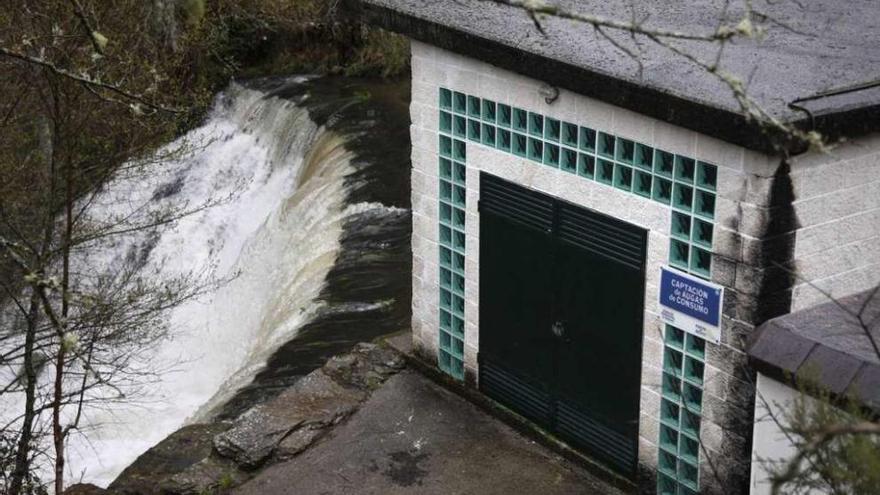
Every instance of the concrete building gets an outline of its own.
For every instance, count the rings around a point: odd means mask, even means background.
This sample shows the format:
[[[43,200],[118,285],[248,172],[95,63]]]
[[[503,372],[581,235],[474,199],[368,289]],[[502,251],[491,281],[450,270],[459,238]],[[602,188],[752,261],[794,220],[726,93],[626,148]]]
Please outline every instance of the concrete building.
[[[729,87],[666,48],[643,42],[638,63],[589,26],[555,18],[543,19],[544,35],[522,10],[488,1],[351,0],[364,20],[412,38],[413,340],[421,356],[592,457],[651,494],[746,493],[749,488],[755,395],[755,371],[748,365],[747,344],[757,326],[775,317],[824,302],[823,290],[839,298],[880,284],[880,87],[875,83],[880,31],[864,23],[879,13],[870,2],[813,2],[803,11],[794,2],[766,5],[767,13],[797,29],[779,29],[761,41],[739,40],[725,47],[723,66],[749,80],[749,94],[772,118],[832,137],[847,137],[830,153],[808,151],[785,136],[744,116]],[[702,0],[681,5],[660,1],[638,6],[656,26],[711,33],[718,27],[721,6]],[[568,7],[609,18],[630,19],[629,3],[572,1]],[[699,299],[673,307],[659,301],[680,286]],[[698,54],[714,57],[714,52],[686,42]],[[743,14],[730,10],[726,19],[734,25]],[[628,35],[610,33],[610,39],[626,44]]]

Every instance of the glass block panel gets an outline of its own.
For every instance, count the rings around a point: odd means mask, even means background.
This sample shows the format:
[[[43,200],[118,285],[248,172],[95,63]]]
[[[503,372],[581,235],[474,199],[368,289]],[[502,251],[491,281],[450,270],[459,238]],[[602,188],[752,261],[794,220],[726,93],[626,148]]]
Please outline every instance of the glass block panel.
[[[544,143],[544,156],[543,160],[544,164],[554,167],[558,167],[560,160],[560,151],[559,146],[551,143]]]
[[[711,253],[698,247],[694,246],[691,251],[690,269],[695,272],[696,272],[707,277],[711,274]]]
[[[453,334],[460,337],[464,337],[464,320],[460,318],[454,318],[452,322],[452,330]],[[462,292],[463,294],[463,287]]]
[[[528,143],[527,138],[524,134],[513,133],[513,153],[518,156],[523,157],[527,157],[528,147]]]
[[[702,389],[692,384],[685,382],[682,387],[682,397],[683,403],[687,409],[698,414],[701,410],[702,398]]]
[[[446,133],[451,133],[452,127],[452,114],[445,112],[440,112],[439,131]]]
[[[666,347],[664,350],[663,370],[678,378],[682,376],[683,360],[684,358],[682,352],[675,350],[670,347]]]
[[[458,295],[454,295],[452,298],[453,311],[460,315],[464,315],[464,309],[465,305],[464,298]]]
[[[597,132],[591,128],[585,127],[579,127],[579,145],[580,149],[592,152],[595,152],[596,146]]]
[[[679,462],[679,469],[678,476],[679,482],[684,483],[694,488],[696,488],[698,480],[698,469],[696,466],[692,465],[687,462]]]
[[[445,289],[440,289],[440,304],[441,308],[448,310],[452,310],[452,294],[449,290]]]
[[[453,196],[452,200],[454,205],[464,207],[466,203],[466,190],[464,186],[455,185],[453,188]]]
[[[466,161],[466,145],[465,141],[455,140],[453,148],[453,159],[464,162]]]
[[[700,421],[700,417],[696,414],[686,409],[681,409],[681,423],[680,430],[681,432],[694,438],[699,438]]]
[[[717,186],[717,166],[700,161],[697,164],[697,186],[708,189],[715,190]]]
[[[441,180],[439,186],[439,191],[440,199],[447,201],[452,201],[452,184],[449,182]]]
[[[565,171],[572,173],[577,173],[577,152],[571,149],[563,148],[562,151],[560,164],[560,168]]]
[[[677,457],[673,454],[665,451],[661,449],[660,452],[658,466],[659,470],[663,473],[672,476],[673,478],[677,477]]]
[[[465,281],[464,277],[458,274],[453,274],[453,283],[452,287],[453,291],[463,295],[465,288]],[[455,330],[455,325],[453,327]],[[463,249],[463,243],[462,246]]]
[[[635,170],[635,178],[633,188],[633,192],[639,195],[647,198],[651,198],[653,182],[653,176],[651,173],[640,170]]]
[[[442,330],[439,333],[439,341],[441,349],[447,351],[451,348],[452,344],[451,343],[452,339],[452,335]]]
[[[654,200],[666,205],[669,205],[672,199],[673,187],[673,183],[669,180],[658,177],[654,180],[652,196]]]
[[[449,136],[439,135],[439,152],[441,156],[452,156],[452,140]]]
[[[562,123],[561,139],[563,144],[576,148],[578,145],[578,126],[567,122]]]
[[[453,110],[457,113],[466,114],[467,110],[467,95],[459,92],[455,92],[453,98]]]
[[[657,149],[659,150],[655,150],[654,161],[654,173],[665,177],[670,178],[673,176],[674,168],[674,156],[673,154]]]
[[[495,146],[496,134],[496,126],[483,123],[481,128],[482,144],[489,146]]]
[[[694,221],[692,233],[692,241],[706,248],[711,248],[713,239],[713,224],[697,218]]]
[[[531,135],[539,137],[543,137],[544,122],[544,118],[541,114],[529,112],[529,119],[528,130]]]
[[[637,142],[635,152],[635,165],[640,168],[647,170],[652,170],[654,149],[651,147]]]
[[[454,115],[453,134],[457,137],[462,138],[466,138],[467,134],[467,120],[464,116]]]
[[[451,372],[451,357],[448,352],[441,349],[438,355],[438,364],[440,368],[447,372]]]
[[[497,104],[497,122],[499,126],[506,127],[510,127],[512,119],[512,110],[510,106],[505,104]]]
[[[662,473],[658,475],[658,495],[679,495],[677,492],[677,488],[678,484],[673,479],[666,475]]]
[[[451,213],[452,218],[451,219],[453,227],[461,229],[464,229],[465,223],[465,211],[460,208],[452,208]]]
[[[704,363],[689,356],[685,359],[684,374],[684,378],[688,381],[698,385],[702,386],[704,373]]]
[[[669,400],[675,402],[681,402],[681,381],[672,375],[664,372],[662,379],[662,395]]]
[[[694,180],[695,170],[695,162],[692,158],[676,155],[675,160],[675,180],[686,183],[692,184]]]
[[[598,167],[596,173],[596,179],[601,182],[611,185],[613,184],[614,176],[614,163],[610,161],[602,159],[599,159],[598,163]]]
[[[464,344],[462,340],[458,339],[452,339],[452,354],[459,358],[463,358],[464,348]],[[455,364],[453,367],[455,368]]]
[[[439,215],[440,221],[448,224],[452,222],[452,206],[446,203],[441,201],[439,207]]]
[[[558,120],[550,118],[546,118],[544,124],[544,138],[549,141],[557,142],[560,140],[561,128],[561,124]]]
[[[609,158],[614,158],[615,142],[615,137],[612,135],[600,132],[598,134],[597,151],[599,155]]]
[[[494,124],[496,121],[496,106],[495,102],[488,100],[484,99],[482,103],[482,116],[483,120]]]
[[[578,175],[588,178],[593,178],[595,174],[595,159],[592,155],[588,155],[583,153],[578,153]]]
[[[441,246],[439,249],[440,257],[440,265],[446,267],[453,267],[453,261],[452,252],[449,248]]]
[[[439,172],[440,178],[451,180],[452,178],[452,163],[449,159],[445,158],[440,158],[439,163]]]
[[[464,375],[464,367],[463,363],[461,359],[453,359],[451,363],[451,368],[450,373],[454,376],[459,379],[463,379]]]
[[[444,88],[440,88],[439,95],[439,107],[442,109],[452,109],[452,92],[449,90]]]
[[[513,129],[517,131],[524,132],[528,132],[528,114],[525,110],[514,108],[513,111]]]
[[[679,424],[680,407],[675,403],[665,399],[661,399],[661,405],[660,418],[662,423],[667,424],[677,429]]]
[[[470,117],[474,118],[479,119],[481,115],[481,102],[480,98],[473,96],[468,96],[467,107],[468,107],[467,112]]]
[[[452,324],[452,317],[451,313],[440,309],[440,324],[441,328],[446,329],[451,329],[453,325]],[[445,271],[449,274],[450,282],[446,285],[451,286],[451,272]],[[442,277],[441,282],[442,284]],[[442,269],[441,272],[442,275]]]
[[[541,163],[543,159],[543,143],[540,139],[529,137],[528,140],[528,158],[539,163]]]
[[[465,264],[464,259],[464,255],[460,253],[451,251],[453,264],[452,266],[454,270],[463,273]]]
[[[688,333],[686,344],[686,352],[691,355],[700,359],[704,359],[705,355],[705,340],[699,337],[689,334]]]
[[[688,243],[672,238],[670,248],[670,263],[675,266],[682,269],[687,270],[689,266],[689,247]]]
[[[511,131],[504,129],[498,129],[498,134],[497,138],[496,143],[498,149],[507,152],[511,152]]]
[[[453,180],[459,184],[464,185],[466,180],[466,166],[461,163],[453,162]]]
[[[690,239],[691,227],[691,219],[690,215],[679,212],[673,211],[672,216],[671,234],[675,237],[686,241]]]
[[[697,189],[696,202],[694,210],[700,216],[711,219],[714,218],[715,206],[715,194],[706,191],[698,190]]]
[[[660,431],[659,446],[672,453],[677,453],[678,449],[678,433],[676,430],[665,425],[660,425]]]
[[[617,137],[616,142],[616,153],[615,157],[618,161],[630,164],[634,164],[635,150],[635,143],[630,140]]]
[[[670,325],[665,325],[665,331],[664,340],[666,344],[675,348],[679,349],[683,349],[685,345],[685,332],[677,328]]]
[[[697,464],[699,453],[699,443],[695,440],[689,437],[682,435],[679,440],[679,456],[690,463]]]
[[[472,141],[481,142],[481,125],[480,120],[470,119],[468,121],[468,139]]]
[[[614,187],[627,191],[630,191],[632,188],[633,168],[619,164],[615,165]]]
[[[452,241],[453,235],[451,227],[441,224],[439,226],[439,242],[443,245],[448,246],[452,246]]]
[[[687,211],[691,211],[693,204],[693,188],[689,186],[676,182],[674,186],[673,203],[673,207]]]

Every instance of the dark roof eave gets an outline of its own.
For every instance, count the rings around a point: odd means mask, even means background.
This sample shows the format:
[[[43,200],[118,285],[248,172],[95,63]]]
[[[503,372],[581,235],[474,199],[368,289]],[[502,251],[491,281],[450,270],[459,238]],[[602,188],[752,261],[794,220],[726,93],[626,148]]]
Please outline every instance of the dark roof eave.
[[[343,12],[360,17],[362,21],[456,53],[475,58],[565,89],[634,111],[750,149],[770,154],[797,154],[805,151],[805,146],[782,133],[747,119],[740,113],[680,97],[650,86],[645,86],[532,53],[519,50],[514,47],[386,7],[362,0],[343,0],[347,7]],[[799,119],[792,124],[805,129],[814,129],[831,138],[845,136],[852,137],[880,129],[880,104],[871,101],[869,105]]]
[[[510,46],[388,8],[359,0],[343,0],[350,15],[357,15],[364,22],[405,35],[413,39],[492,64],[577,93],[604,101],[676,125],[718,138],[754,150],[774,154],[783,149],[791,150],[792,146],[784,142],[781,135],[773,132],[738,113],[685,99],[651,87],[636,84],[587,69],[519,50]]]

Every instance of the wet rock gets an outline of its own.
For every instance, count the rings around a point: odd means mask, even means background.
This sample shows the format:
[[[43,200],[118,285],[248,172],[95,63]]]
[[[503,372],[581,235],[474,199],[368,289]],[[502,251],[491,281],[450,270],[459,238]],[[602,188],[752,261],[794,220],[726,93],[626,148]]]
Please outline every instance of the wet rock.
[[[189,467],[186,471],[176,474],[163,482],[160,491],[166,495],[172,494],[177,495],[194,495],[219,492],[229,489],[240,484],[248,479],[249,475],[239,470],[233,461],[213,456],[205,459]]]
[[[244,469],[255,469],[264,463],[272,454],[278,444],[293,431],[303,424],[331,424],[339,418],[350,414],[365,397],[364,391],[341,386],[329,376],[319,369],[302,378],[293,386],[271,401],[257,406],[246,412],[235,421],[232,428],[214,437],[214,446],[219,455],[233,460]]]
[[[71,486],[64,490],[64,495],[105,495],[111,493],[107,490],[92,484],[76,484]]]
[[[114,493],[127,494],[160,494],[160,480],[182,472],[211,455],[214,436],[230,428],[230,423],[217,423],[215,424],[196,424],[183,427],[173,433],[143,454],[121,473],[108,488]]]
[[[327,425],[306,425],[296,430],[283,439],[278,446],[275,455],[277,461],[286,460],[304,451],[327,432]]]

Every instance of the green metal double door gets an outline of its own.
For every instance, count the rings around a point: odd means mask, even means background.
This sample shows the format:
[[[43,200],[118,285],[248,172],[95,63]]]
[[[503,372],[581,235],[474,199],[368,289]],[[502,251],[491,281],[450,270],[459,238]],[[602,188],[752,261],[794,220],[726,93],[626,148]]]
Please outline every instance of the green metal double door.
[[[635,476],[639,410],[646,231],[631,225],[483,173],[481,177],[480,220],[480,322],[479,345],[480,389],[487,395],[533,421],[571,445],[628,477]]]

